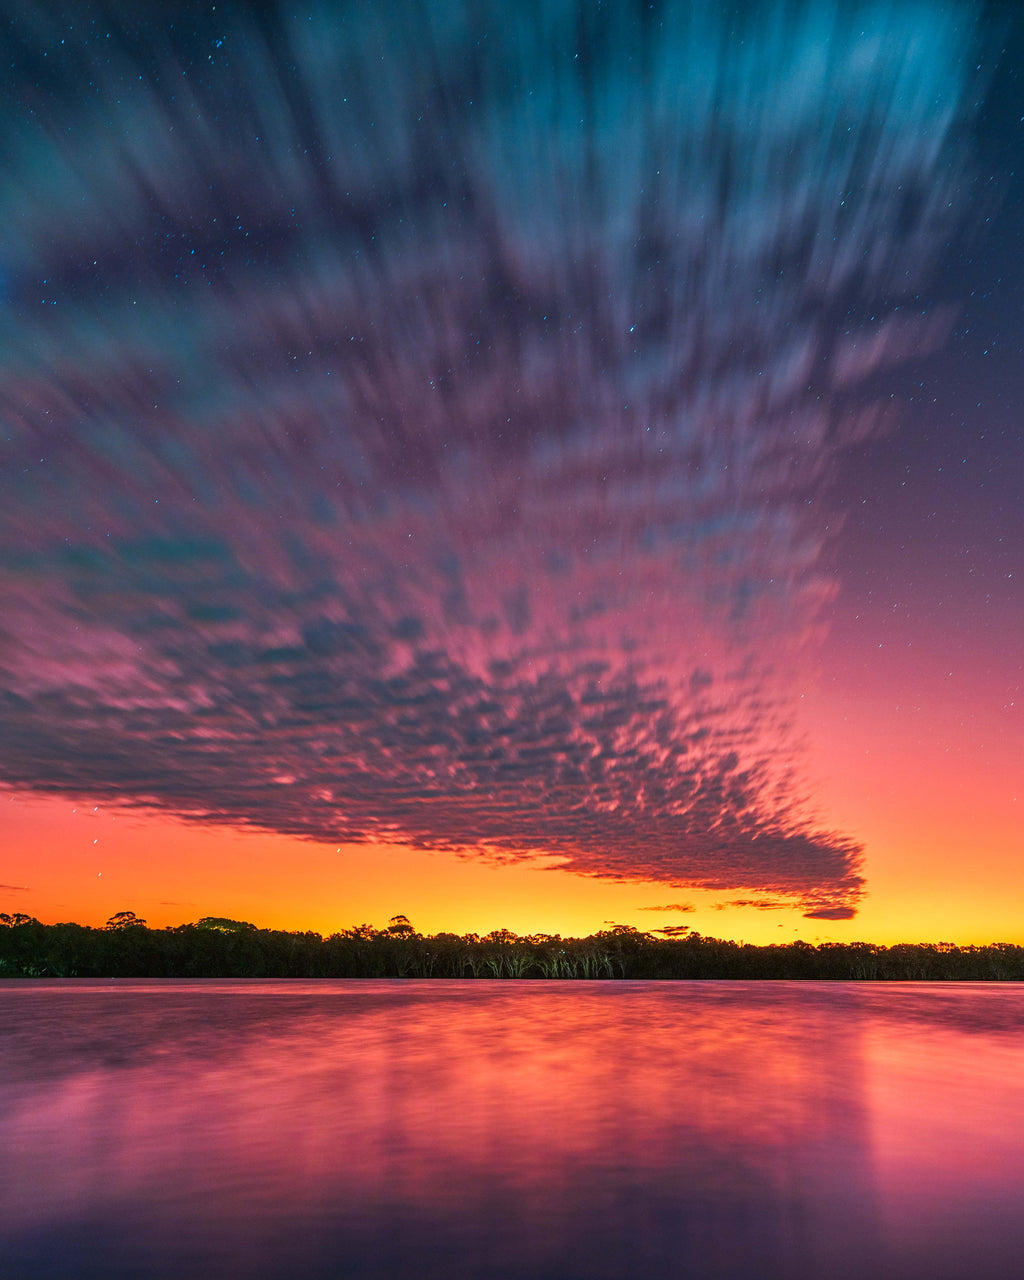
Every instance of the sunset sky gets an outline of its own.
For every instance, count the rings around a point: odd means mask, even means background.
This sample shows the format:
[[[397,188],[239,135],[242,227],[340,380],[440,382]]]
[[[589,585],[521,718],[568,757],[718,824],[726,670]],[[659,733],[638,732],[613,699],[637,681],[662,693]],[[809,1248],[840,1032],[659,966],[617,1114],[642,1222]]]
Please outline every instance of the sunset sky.
[[[1024,941],[1024,442],[1023,40],[1011,8],[919,0],[759,0],[739,5],[395,0],[310,6],[71,5],[60,18],[38,6],[3,5],[0,162],[0,911],[97,924],[126,909],[160,926],[215,915],[325,933],[404,912],[420,930],[588,933],[615,923],[762,941]]]

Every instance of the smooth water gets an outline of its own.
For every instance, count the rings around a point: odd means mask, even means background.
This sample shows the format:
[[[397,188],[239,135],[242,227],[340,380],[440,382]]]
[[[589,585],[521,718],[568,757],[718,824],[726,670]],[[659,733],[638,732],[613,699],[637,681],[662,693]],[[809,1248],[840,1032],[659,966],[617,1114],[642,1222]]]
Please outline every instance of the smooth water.
[[[382,1277],[553,1280],[693,1276],[791,1280],[867,1276],[930,1280],[1021,1276],[1024,1264],[1024,987],[983,984],[887,985],[756,983],[414,982],[73,982],[0,982],[0,1269],[7,1277]]]

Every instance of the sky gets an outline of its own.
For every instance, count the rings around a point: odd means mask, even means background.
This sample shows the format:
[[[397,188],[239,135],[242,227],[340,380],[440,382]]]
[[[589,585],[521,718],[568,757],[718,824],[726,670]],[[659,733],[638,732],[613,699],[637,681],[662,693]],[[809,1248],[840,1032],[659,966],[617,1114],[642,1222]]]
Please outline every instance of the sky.
[[[919,0],[761,0],[738,4],[404,1],[315,5],[3,6],[0,33],[0,781],[0,910],[96,924],[125,909],[161,926],[212,914],[325,933],[404,912],[422,930],[588,933],[615,923],[752,940],[1024,941],[1021,684],[1024,649],[1021,210],[1024,42],[1012,9]]]

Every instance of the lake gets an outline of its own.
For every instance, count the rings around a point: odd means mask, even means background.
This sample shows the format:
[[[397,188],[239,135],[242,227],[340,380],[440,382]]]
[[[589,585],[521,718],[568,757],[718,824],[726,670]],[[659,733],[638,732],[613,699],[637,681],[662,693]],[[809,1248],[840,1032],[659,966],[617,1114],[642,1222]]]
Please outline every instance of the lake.
[[[870,1276],[915,1280],[1020,1277],[1024,1261],[1024,986],[988,984],[856,984],[703,982],[97,981],[0,981],[0,1256],[5,1277],[400,1277],[454,1280],[633,1280],[648,1276],[790,1280]]]

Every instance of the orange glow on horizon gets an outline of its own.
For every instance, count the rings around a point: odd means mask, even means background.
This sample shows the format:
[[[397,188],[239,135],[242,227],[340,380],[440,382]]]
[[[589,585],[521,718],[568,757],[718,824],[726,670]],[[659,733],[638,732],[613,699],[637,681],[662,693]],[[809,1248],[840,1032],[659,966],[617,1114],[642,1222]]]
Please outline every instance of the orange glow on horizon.
[[[133,910],[156,928],[215,915],[248,920],[261,927],[332,933],[364,922],[379,927],[401,912],[422,932],[486,933],[497,928],[583,937],[615,923],[650,931],[681,924],[701,934],[762,944],[793,941],[951,942],[963,945],[1002,942],[1024,944],[1020,746],[1012,738],[1014,706],[995,697],[985,673],[959,680],[954,698],[943,648],[872,651],[834,633],[825,646],[844,681],[809,681],[800,702],[800,727],[806,739],[807,780],[816,822],[864,843],[867,895],[853,921],[808,920],[795,907],[771,910],[723,905],[760,896],[753,890],[706,891],[641,881],[622,883],[560,871],[555,860],[499,863],[394,845],[328,845],[268,832],[189,822],[161,813],[25,792],[0,794],[0,826],[4,834],[0,910],[100,926],[118,910]],[[687,904],[693,910],[650,910]]]
[[[867,842],[868,895],[853,921],[808,920],[796,909],[761,910],[720,904],[757,896],[749,891],[703,891],[648,882],[619,883],[568,873],[547,862],[498,864],[393,845],[323,845],[273,833],[202,825],[155,813],[90,804],[70,798],[9,793],[2,798],[5,853],[0,911],[20,911],[49,923],[64,919],[99,926],[117,910],[132,910],[157,928],[215,915],[248,920],[262,927],[332,933],[367,921],[378,928],[401,912],[422,932],[486,933],[495,928],[582,936],[619,923],[647,930],[682,924],[707,936],[739,939],[761,945],[801,938],[811,941],[1024,943],[1018,900],[1004,890],[1008,876],[1020,874],[1015,801],[999,807],[1001,780],[989,774],[984,853],[963,856],[978,828],[969,797],[942,774],[918,782],[900,775],[900,741],[871,756],[855,721],[847,717],[843,742],[830,745],[831,773],[818,790],[826,820]],[[650,907],[692,904],[692,911],[650,911]],[[868,734],[871,711],[865,708],[862,730]]]

